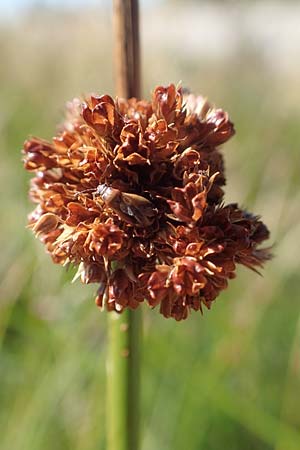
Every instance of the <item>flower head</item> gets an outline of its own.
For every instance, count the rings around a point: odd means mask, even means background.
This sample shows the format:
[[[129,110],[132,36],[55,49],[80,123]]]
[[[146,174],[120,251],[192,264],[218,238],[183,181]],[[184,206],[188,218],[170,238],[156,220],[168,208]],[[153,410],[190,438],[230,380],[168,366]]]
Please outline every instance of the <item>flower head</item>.
[[[77,99],[68,105],[67,119],[57,136],[50,142],[35,138],[26,141],[23,149],[25,169],[36,174],[31,182],[30,197],[37,206],[29,217],[29,225],[44,244],[55,263],[76,265],[83,283],[99,283],[96,304],[120,312],[127,308],[137,308],[145,299],[151,307],[158,306],[165,317],[173,317],[177,320],[185,319],[191,309],[202,311],[203,304],[209,308],[219,292],[227,287],[228,280],[235,276],[236,264],[240,263],[254,270],[270,257],[268,250],[258,247],[270,234],[259,218],[242,210],[235,204],[223,205],[225,179],[223,158],[218,145],[225,143],[234,133],[233,125],[224,111],[212,107],[204,98],[183,94],[182,89],[171,86],[155,88],[151,102],[134,99],[113,99],[107,95],[90,97],[82,103]]]

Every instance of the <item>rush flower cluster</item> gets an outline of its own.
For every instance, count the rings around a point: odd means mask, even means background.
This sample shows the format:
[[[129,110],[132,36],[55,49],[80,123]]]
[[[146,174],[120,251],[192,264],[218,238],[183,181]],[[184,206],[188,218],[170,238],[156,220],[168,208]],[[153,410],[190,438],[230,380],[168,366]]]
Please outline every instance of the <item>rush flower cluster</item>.
[[[78,266],[78,273],[83,283],[98,283],[96,302],[98,306],[121,312],[126,308],[137,308],[145,299],[151,307],[157,307],[164,316],[181,320],[186,318],[191,310],[202,311],[203,305],[209,308],[220,292],[227,287],[228,280],[235,277],[236,265],[240,263],[256,271],[270,256],[268,250],[259,248],[260,244],[270,236],[268,230],[258,217],[240,209],[236,204],[225,205],[223,201],[225,179],[222,155],[218,149],[235,133],[227,113],[210,105],[204,98],[184,93],[172,84],[167,87],[155,87],[151,102],[134,99],[113,99],[107,95],[90,97],[82,103],[77,99],[68,105],[67,119],[56,137],[50,142],[35,138],[26,141],[23,149],[25,169],[36,174],[31,181],[30,197],[37,206],[29,217],[29,225],[42,242],[55,263],[65,265],[72,264]]]

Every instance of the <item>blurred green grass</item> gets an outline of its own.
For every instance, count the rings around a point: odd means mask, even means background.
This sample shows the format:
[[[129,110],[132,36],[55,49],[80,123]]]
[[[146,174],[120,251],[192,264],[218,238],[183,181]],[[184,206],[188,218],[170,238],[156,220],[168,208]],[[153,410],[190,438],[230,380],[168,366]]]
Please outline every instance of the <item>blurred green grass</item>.
[[[263,278],[240,267],[237,278],[204,316],[193,313],[187,322],[179,323],[165,320],[156,312],[144,306],[142,450],[219,450],[298,450],[300,446],[300,415],[299,402],[300,382],[299,261],[298,250],[300,225],[299,130],[299,94],[294,74],[278,74],[246,46],[241,53],[224,62],[207,60],[196,54],[193,59],[180,48],[175,56],[169,54],[162,41],[155,49],[143,43],[144,92],[147,97],[154,85],[179,81],[227,110],[235,123],[237,134],[224,148],[228,180],[226,202],[237,201],[262,216],[271,229],[276,258],[267,265]],[[110,19],[107,11],[98,17],[94,14],[68,15],[33,11],[22,21],[14,25],[2,25],[0,31],[0,48],[3,64],[0,76],[1,211],[0,366],[0,450],[88,450],[105,448],[105,380],[106,316],[93,305],[94,286],[83,286],[79,283],[69,284],[73,274],[53,265],[41,246],[25,228],[27,214],[32,208],[27,199],[29,177],[22,168],[20,150],[27,134],[51,138],[61,117],[65,101],[86,92],[113,92]]]

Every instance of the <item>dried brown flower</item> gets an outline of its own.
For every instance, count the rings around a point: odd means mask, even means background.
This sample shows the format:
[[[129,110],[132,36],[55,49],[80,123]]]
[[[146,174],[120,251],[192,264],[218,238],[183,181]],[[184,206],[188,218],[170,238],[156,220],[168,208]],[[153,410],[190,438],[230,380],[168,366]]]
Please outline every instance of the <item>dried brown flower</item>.
[[[211,106],[204,98],[183,94],[180,88],[171,86],[155,88],[151,102],[134,99],[112,99],[109,95],[91,97],[82,103],[77,99],[68,105],[67,119],[58,135],[50,143],[34,137],[24,142],[24,168],[36,174],[31,183],[30,198],[38,205],[29,217],[29,225],[44,244],[54,262],[64,265],[71,263],[78,266],[78,274],[84,283],[99,283],[96,304],[120,312],[128,307],[137,308],[145,299],[151,307],[160,306],[160,312],[166,317],[173,317],[177,320],[185,319],[191,309],[202,311],[203,304],[208,308],[220,292],[227,287],[228,280],[235,276],[236,264],[240,263],[254,270],[270,257],[268,250],[257,248],[270,234],[258,217],[247,213],[234,204],[224,206],[223,201],[225,180],[223,158],[218,148],[234,134],[234,128],[226,113]]]

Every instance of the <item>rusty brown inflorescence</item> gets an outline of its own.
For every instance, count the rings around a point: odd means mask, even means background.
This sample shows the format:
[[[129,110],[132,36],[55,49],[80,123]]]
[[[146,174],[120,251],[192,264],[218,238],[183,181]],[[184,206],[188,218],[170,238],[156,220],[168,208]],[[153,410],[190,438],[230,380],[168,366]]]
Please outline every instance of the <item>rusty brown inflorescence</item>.
[[[29,217],[29,225],[43,243],[55,263],[76,265],[83,283],[99,283],[96,301],[98,306],[121,312],[126,308],[137,308],[145,299],[151,307],[158,306],[165,317],[173,317],[177,320],[185,319],[191,309],[202,311],[203,304],[208,308],[220,292],[227,287],[228,280],[235,277],[236,264],[240,263],[252,269],[259,267],[270,257],[268,249],[258,248],[269,235],[267,228],[257,217],[242,210],[235,204],[223,205],[225,179],[222,155],[218,148],[234,134],[233,125],[224,111],[213,108],[204,98],[183,94],[180,88],[171,85],[167,87],[156,87],[151,102],[134,99],[113,99],[108,95],[92,96],[84,102],[74,100],[68,107],[68,117],[57,137],[50,142],[35,138],[26,141],[24,147],[24,163],[27,170],[36,173],[31,182],[30,198],[38,205]]]

